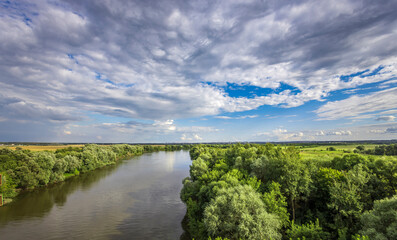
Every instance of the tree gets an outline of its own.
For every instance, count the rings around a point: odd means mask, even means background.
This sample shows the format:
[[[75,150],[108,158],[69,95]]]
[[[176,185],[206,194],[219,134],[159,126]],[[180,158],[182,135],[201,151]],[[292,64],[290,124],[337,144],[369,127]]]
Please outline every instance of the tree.
[[[292,222],[291,227],[291,228],[287,230],[287,235],[290,239],[294,240],[301,239],[310,240],[329,239],[329,234],[323,230],[319,223],[319,222],[318,218],[315,223],[311,222],[307,223],[308,224],[299,225]]]
[[[332,163],[333,168],[337,169],[338,170],[348,170],[352,169],[355,165],[360,164],[367,165],[369,161],[364,157],[360,155],[356,154],[347,154],[349,155],[344,155],[342,158],[338,157],[336,157],[333,159],[331,165]]]
[[[259,194],[254,191],[249,185],[238,185],[238,186],[222,189],[218,194],[205,209],[204,214],[204,224],[208,232],[211,237],[216,237],[218,236],[233,239],[276,239],[274,240],[281,239],[281,235],[279,232],[281,226],[280,222],[275,215],[266,212],[264,204],[261,199]]]
[[[208,172],[208,167],[206,163],[202,158],[199,157],[195,160],[193,160],[192,164],[190,167],[190,175],[193,181],[197,180],[198,179],[204,174]]]
[[[278,217],[280,221],[282,226],[285,227],[289,224],[289,214],[287,210],[287,204],[286,199],[282,194],[280,189],[281,185],[280,184],[276,182],[272,182],[269,187],[268,191],[264,193],[263,197],[263,201],[265,205],[265,208],[268,213],[274,214]]]
[[[373,210],[368,211],[364,213],[361,217],[362,228],[360,232],[362,235],[366,235],[372,240],[378,240],[397,239],[397,194],[391,198],[387,198],[382,200],[375,201]]]
[[[312,181],[308,170],[305,164],[298,158],[291,158],[283,161],[282,171],[282,175],[279,177],[279,181],[282,186],[284,190],[284,194],[289,198],[290,205],[292,212],[292,220],[295,220],[295,214],[297,207],[297,201],[304,199],[309,195],[310,191],[310,185]]]
[[[365,146],[361,145],[357,146],[356,149],[360,151],[360,152],[365,150]]]
[[[333,185],[330,188],[330,202],[328,205],[328,207],[336,211],[334,219],[336,226],[336,228],[340,230],[346,227],[350,232],[346,232],[346,234],[354,231],[357,226],[357,223],[363,209],[362,194],[362,190],[365,185],[369,179],[369,174],[363,170],[362,165],[358,163],[353,169],[346,173],[346,177],[344,181],[339,182],[335,181]]]

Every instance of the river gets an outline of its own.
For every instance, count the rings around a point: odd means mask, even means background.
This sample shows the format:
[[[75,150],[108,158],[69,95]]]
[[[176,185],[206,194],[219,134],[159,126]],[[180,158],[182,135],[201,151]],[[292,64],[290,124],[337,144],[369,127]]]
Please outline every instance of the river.
[[[106,167],[71,178],[61,183],[27,192],[22,193],[10,204],[0,208],[0,238],[5,240],[18,239],[185,239],[181,223],[186,212],[186,208],[180,199],[180,191],[182,187],[182,180],[189,175],[189,166],[191,162],[188,151],[180,151],[178,152],[161,152],[151,153],[121,161],[115,165]]]

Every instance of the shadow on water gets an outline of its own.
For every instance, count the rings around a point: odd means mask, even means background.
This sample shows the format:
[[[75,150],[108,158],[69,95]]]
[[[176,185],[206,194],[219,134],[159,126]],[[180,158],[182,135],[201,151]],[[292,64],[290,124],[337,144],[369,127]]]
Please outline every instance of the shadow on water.
[[[109,175],[113,172],[120,166],[122,161],[121,161],[116,164],[108,166],[70,178],[63,182],[36,189],[31,191],[25,191],[18,195],[18,197],[11,203],[0,208],[0,226],[5,224],[11,221],[36,217],[44,217],[55,205],[61,207],[66,203],[68,195],[69,195],[77,190],[81,190],[83,191],[89,189],[99,182],[99,180]]]
[[[188,231],[188,228],[187,223],[188,219],[187,214],[186,214],[183,219],[181,223],[182,229],[183,229],[183,233],[181,235],[179,240],[191,240],[192,238]]]

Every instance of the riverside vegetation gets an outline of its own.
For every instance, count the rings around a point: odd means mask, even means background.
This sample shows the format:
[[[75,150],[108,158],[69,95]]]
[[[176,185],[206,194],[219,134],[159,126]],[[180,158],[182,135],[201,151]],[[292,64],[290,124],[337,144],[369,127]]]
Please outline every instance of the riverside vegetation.
[[[18,148],[14,150],[0,147],[0,173],[3,179],[0,192],[8,201],[17,195],[20,190],[31,189],[62,181],[69,177],[115,163],[120,159],[160,150],[171,151],[189,148],[192,161],[189,178],[184,179],[181,197],[187,207],[187,212],[184,222],[188,232],[196,239],[343,239],[397,239],[397,159],[394,155],[397,145],[379,146],[301,146],[281,146],[252,144],[216,145],[174,145],[158,146],[121,145],[101,146],[91,144],[80,147],[71,147],[50,151],[35,152]]]
[[[89,144],[81,147],[70,147],[57,149],[56,151],[31,151],[26,149],[18,148],[15,151],[8,148],[0,148],[0,174],[2,177],[2,184],[0,187],[0,193],[5,199],[5,203],[10,202],[21,190],[32,189],[42,186],[63,181],[67,178],[76,175],[109,165],[115,164],[118,160],[133,156],[137,156],[147,152],[151,152],[163,150],[168,151],[172,151],[184,149],[189,149],[190,145],[146,145],[142,146],[138,145],[129,145],[125,144],[106,146],[101,146],[93,144]]]
[[[187,214],[185,219],[187,230],[196,239],[348,239],[397,239],[397,161],[395,157],[364,155],[358,153],[368,153],[394,155],[397,145],[385,146],[366,151],[363,147],[357,147],[353,152],[331,158],[312,157],[302,158],[299,147],[275,146],[271,144],[261,145],[255,144],[235,145],[196,145],[190,151],[191,159],[190,176],[183,180],[184,187],[181,192],[181,198],[187,206]],[[328,147],[327,151],[332,152],[337,151],[335,147]]]

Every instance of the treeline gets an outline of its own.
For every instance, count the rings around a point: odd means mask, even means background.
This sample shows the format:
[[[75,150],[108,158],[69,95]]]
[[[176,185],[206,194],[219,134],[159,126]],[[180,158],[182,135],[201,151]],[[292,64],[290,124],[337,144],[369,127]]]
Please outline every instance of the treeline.
[[[187,206],[187,229],[195,239],[204,239],[220,237],[231,239],[370,239],[397,239],[397,198],[396,194],[397,180],[397,160],[350,154],[330,160],[303,160],[295,147],[278,147],[270,144],[262,145],[249,144],[243,145],[237,144],[225,147],[194,146],[190,151],[192,162],[190,169],[190,176],[183,181],[184,186],[181,192],[181,198]]]
[[[359,153],[373,155],[382,155],[393,156],[397,156],[397,144],[391,144],[389,145],[383,145],[377,146],[373,149],[365,149],[365,146],[361,145],[356,147],[357,148],[353,151],[356,153]]]
[[[146,152],[163,151],[172,151],[184,149],[189,149],[191,145],[161,145],[157,146],[149,145],[142,146],[138,145],[129,145],[125,144],[105,146],[101,146],[93,144],[89,144],[82,147],[71,147],[63,149],[59,149],[54,152],[46,151],[33,152],[29,150],[18,149],[16,150],[11,150],[7,148],[0,148],[0,173],[2,176],[2,184],[0,187],[0,193],[5,198],[11,198],[17,195],[17,189],[30,189],[65,180],[65,178],[96,169],[107,165],[114,164],[120,159],[140,155]]]

